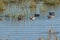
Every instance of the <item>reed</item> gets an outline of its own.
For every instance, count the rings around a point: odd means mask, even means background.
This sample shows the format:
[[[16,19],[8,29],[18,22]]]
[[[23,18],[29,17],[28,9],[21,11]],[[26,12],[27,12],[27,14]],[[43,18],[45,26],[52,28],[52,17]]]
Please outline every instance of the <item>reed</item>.
[[[4,11],[6,6],[5,5],[3,2],[0,2],[0,12],[3,12]],[[1,6],[1,4],[2,4],[2,5]]]
[[[45,2],[44,0],[45,4],[50,5],[51,7],[51,5],[55,6],[59,4],[60,4],[60,1],[58,0],[45,0]]]
[[[8,2],[12,3],[16,3],[16,0],[11,0]]]
[[[9,1],[10,0],[3,0],[2,2],[6,5],[8,5]]]

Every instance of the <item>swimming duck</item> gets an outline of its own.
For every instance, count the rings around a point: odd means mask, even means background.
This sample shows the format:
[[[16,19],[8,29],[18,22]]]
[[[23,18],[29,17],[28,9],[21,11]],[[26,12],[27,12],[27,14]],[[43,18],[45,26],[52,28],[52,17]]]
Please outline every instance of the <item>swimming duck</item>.
[[[1,17],[0,20],[1,21],[2,21]]]
[[[56,14],[53,12],[49,12],[49,15],[54,16]]]
[[[48,19],[54,18],[54,16],[48,16]]]
[[[23,19],[24,17],[24,15],[18,15],[18,21]]]
[[[30,17],[30,20],[35,20],[37,18],[35,17]]]
[[[40,14],[36,14],[33,16],[38,17],[40,16]]]
[[[55,14],[54,12],[49,12],[49,14],[48,18],[54,18]]]

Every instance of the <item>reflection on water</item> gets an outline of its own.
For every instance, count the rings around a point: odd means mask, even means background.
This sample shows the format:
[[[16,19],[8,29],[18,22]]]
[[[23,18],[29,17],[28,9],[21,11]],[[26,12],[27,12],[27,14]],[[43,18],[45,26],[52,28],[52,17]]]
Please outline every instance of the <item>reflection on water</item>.
[[[48,12],[53,11],[55,12],[55,18],[53,19],[53,28],[56,29],[56,31],[60,32],[59,30],[60,30],[59,26],[60,26],[60,6],[59,7],[56,7],[56,9],[53,8],[49,8],[46,12],[43,12],[41,13],[41,12],[39,12],[41,10],[37,7],[37,9],[35,10],[34,12],[31,12],[30,8],[28,7],[28,8],[24,8],[24,9],[20,8],[20,4],[16,5],[15,4],[12,4],[12,5],[10,3],[4,12],[4,14],[1,15],[5,15],[5,14],[13,14],[13,15],[15,14],[18,15],[18,14],[25,14],[25,15],[28,15],[25,17],[26,19],[25,20],[17,21],[17,18],[15,18],[14,19],[12,17],[6,18],[6,17],[3,17],[3,21],[0,21],[0,36],[1,38],[5,39],[6,37],[8,37],[8,35],[11,35],[9,36],[9,40],[37,40],[37,38],[39,38],[40,36],[41,35],[44,36],[45,39],[47,37],[47,34],[40,34],[41,32],[47,32],[48,30],[51,27],[52,21],[51,19],[49,20],[49,19],[47,19]],[[40,13],[40,17],[38,17],[37,19],[34,20],[34,21],[29,20],[30,15],[31,16],[34,15],[35,11],[36,13]],[[60,38],[60,34],[58,34],[58,38]],[[36,11],[36,10],[39,10],[39,11]],[[39,4],[38,4],[39,5]],[[33,14],[32,13],[33,13]],[[44,14],[45,14],[45,15]]]

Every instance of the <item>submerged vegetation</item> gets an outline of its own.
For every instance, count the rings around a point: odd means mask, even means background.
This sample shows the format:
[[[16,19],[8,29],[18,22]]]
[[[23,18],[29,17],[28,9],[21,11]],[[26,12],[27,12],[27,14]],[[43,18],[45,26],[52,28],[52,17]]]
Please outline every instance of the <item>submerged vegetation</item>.
[[[59,32],[54,31],[56,30],[50,29],[49,29],[47,33],[49,35],[45,35],[48,37],[45,39],[49,40],[53,40],[51,39],[55,40],[59,40],[57,34],[59,34]],[[41,37],[37,40],[45,40],[44,37]],[[44,34],[45,34],[45,33],[44,32]]]

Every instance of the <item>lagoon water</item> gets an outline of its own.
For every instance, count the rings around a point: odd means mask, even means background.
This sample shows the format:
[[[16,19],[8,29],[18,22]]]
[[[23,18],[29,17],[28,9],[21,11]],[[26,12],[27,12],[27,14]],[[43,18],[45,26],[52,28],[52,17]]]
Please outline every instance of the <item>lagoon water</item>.
[[[13,5],[9,4],[7,8],[4,12],[5,14],[10,13],[10,14],[15,13],[16,15],[16,12],[18,16],[18,13],[23,13],[28,13],[28,19],[26,16],[26,19],[21,21],[17,21],[17,19],[9,18],[5,18],[4,16],[3,21],[0,21],[0,39],[5,40],[8,38],[10,40],[37,40],[41,37],[44,37],[46,39],[48,35],[48,33],[44,33],[44,32],[48,32],[49,28],[53,27],[54,30],[58,32],[60,32],[60,6],[56,7],[55,10],[51,8],[47,11],[45,16],[43,16],[43,15],[39,17],[34,20],[33,21],[29,20],[29,18],[32,14],[31,15],[30,11],[28,7],[25,11],[24,9],[25,12],[22,11],[22,12],[21,11],[20,5],[18,4],[19,5],[11,4]],[[47,15],[49,11],[54,11],[55,13],[55,17],[52,19],[47,19]],[[60,34],[57,34],[58,39],[60,39]],[[53,25],[53,26],[50,25],[54,24]],[[8,36],[9,34],[9,38]],[[4,14],[3,13],[3,15],[4,15]]]

